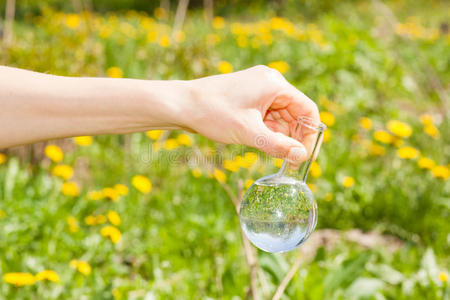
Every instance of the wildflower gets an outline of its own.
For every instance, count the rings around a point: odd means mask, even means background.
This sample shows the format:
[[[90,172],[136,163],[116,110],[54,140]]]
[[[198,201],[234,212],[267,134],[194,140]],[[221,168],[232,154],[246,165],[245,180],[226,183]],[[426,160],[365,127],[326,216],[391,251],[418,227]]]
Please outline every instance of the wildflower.
[[[423,125],[433,124],[433,119],[431,115],[429,114],[423,114],[420,116],[420,120]]]
[[[155,7],[154,14],[155,18],[159,19],[160,20],[166,18],[167,14],[166,10],[165,9],[161,7],[157,7],[156,9]]]
[[[4,218],[6,216],[6,212],[4,210],[0,209],[0,219]]]
[[[248,37],[245,35],[239,35],[237,38],[237,45],[241,48],[246,48],[248,45]]]
[[[412,133],[412,128],[406,123],[396,120],[391,120],[387,123],[387,127],[390,132],[399,137],[406,138],[408,138]]]
[[[46,280],[54,282],[59,282],[59,276],[55,271],[51,270],[45,270],[36,274],[35,278],[37,282],[38,281]]]
[[[95,222],[97,221],[95,216],[91,215],[90,215],[86,217],[85,217],[84,221],[86,225],[90,226],[94,226],[98,223]]]
[[[239,169],[239,164],[232,160],[224,160],[223,165],[224,169],[228,170],[232,172],[237,172]]]
[[[114,202],[117,202],[120,195],[116,189],[109,187],[107,187],[102,189],[102,196],[105,198],[107,198]]]
[[[0,165],[1,165],[6,162],[7,158],[5,154],[1,153],[0,154]]]
[[[240,164],[241,167],[248,169],[252,167],[257,160],[258,158],[257,154],[253,152],[246,152]]]
[[[283,61],[273,61],[268,64],[268,67],[272,68],[278,71],[282,74],[284,74],[288,72],[290,68],[289,64],[287,62]]]
[[[374,132],[373,136],[375,140],[385,144],[389,144],[393,141],[393,137],[387,132],[383,130],[376,130],[378,131]]]
[[[73,174],[73,170],[71,166],[65,165],[58,165],[53,168],[52,173],[55,176],[57,176],[67,180],[71,178]]]
[[[191,141],[190,137],[186,134],[179,134],[176,139],[177,141],[180,145],[189,146],[191,145]]]
[[[90,136],[78,136],[80,137],[75,137],[74,140],[75,143],[80,146],[88,146],[92,144],[93,138]]]
[[[66,26],[72,29],[76,29],[80,24],[80,16],[76,14],[67,14],[65,22]]]
[[[221,40],[220,36],[216,34],[209,34],[206,36],[206,40],[207,44],[214,46],[214,45],[218,44]]]
[[[424,128],[424,132],[428,135],[434,138],[435,138],[439,135],[439,131],[435,125],[431,123],[427,124],[426,124]]]
[[[15,273],[6,273],[3,277],[4,282],[18,286],[32,285],[34,284],[36,280],[34,276],[30,273],[27,273],[17,272]]]
[[[229,62],[225,61],[221,61],[218,66],[218,69],[220,73],[229,73],[233,71],[233,67],[232,66]]]
[[[275,158],[277,159],[274,159],[274,164],[277,168],[281,168],[282,164],[283,164],[283,160],[279,158]]]
[[[245,189],[248,189],[254,182],[254,180],[248,179],[247,179],[244,184]]]
[[[355,182],[354,178],[350,177],[351,176],[347,176],[343,179],[342,183],[344,187],[348,188],[352,187],[355,183]]]
[[[448,179],[448,178],[450,175],[450,171],[448,167],[439,165],[434,167],[431,170],[434,177],[443,179],[444,180]]]
[[[106,219],[107,221],[106,217],[102,214],[100,214],[96,216],[95,219],[95,223],[98,224],[102,224],[106,223]]]
[[[121,223],[121,219],[117,212],[111,210],[107,212],[107,217],[109,221],[112,225],[119,226]]]
[[[129,190],[127,186],[122,184],[115,184],[113,188],[115,189],[118,194],[122,196],[126,196],[128,194]]]
[[[142,193],[146,194],[150,192],[152,188],[152,184],[150,180],[146,177],[142,175],[137,175],[132,178],[132,185]]]
[[[73,269],[77,268],[78,262],[78,260],[74,259],[72,259],[69,263],[70,268],[75,268]]]
[[[114,243],[116,243],[120,241],[121,237],[121,233],[116,227],[112,226],[106,226],[101,229],[101,234],[102,236],[110,238],[110,240]]]
[[[320,113],[320,119],[323,123],[329,127],[333,126],[335,122],[335,118],[334,115],[329,112],[325,111]]]
[[[59,147],[55,145],[47,145],[44,151],[46,156],[55,162],[59,162],[63,159],[64,155],[60,147]]]
[[[440,281],[443,282],[447,282],[448,280],[448,276],[447,272],[441,271],[440,271],[438,276]]]
[[[407,146],[408,147],[403,147],[397,150],[397,154],[400,158],[405,159],[414,159],[418,157],[419,153],[419,151],[413,147]]]
[[[371,119],[370,119],[366,117],[362,117],[361,119],[360,117],[359,123],[362,128],[366,130],[370,130],[372,127],[372,123]]]
[[[106,72],[107,76],[113,78],[121,78],[123,77],[123,73],[121,69],[119,67],[115,66],[108,68]]]
[[[176,139],[170,138],[165,141],[165,149],[170,150],[172,150],[178,147],[179,145]]]
[[[146,134],[149,138],[153,140],[157,140],[161,135],[162,134],[162,130],[149,130],[151,131],[147,131]]]
[[[177,30],[174,34],[173,38],[176,43],[181,43],[185,40],[186,36],[184,32],[185,31]]]
[[[72,233],[78,232],[79,231],[79,227],[78,222],[76,218],[72,216],[70,216],[66,218],[66,221],[69,227],[69,231]]]
[[[385,154],[386,150],[384,147],[373,143],[372,144],[371,142],[369,151],[370,155],[375,156],[383,156]]]
[[[315,192],[317,190],[317,186],[315,184],[309,183],[307,185],[311,191],[311,192]]]
[[[214,29],[221,29],[225,27],[225,19],[223,17],[217,16],[213,18],[212,24]]]
[[[216,168],[214,171],[214,176],[218,182],[219,181],[220,183],[224,183],[226,180],[226,176],[224,172]]]
[[[323,132],[323,136],[322,138],[323,142],[328,142],[331,138],[331,134],[330,130],[326,130]]]
[[[169,36],[168,35],[164,35],[159,39],[158,43],[160,46],[165,48],[170,46],[171,42],[171,40]]]
[[[312,177],[316,178],[320,177],[321,173],[322,173],[320,165],[315,161],[313,163],[312,161],[309,172],[310,173]]]
[[[84,275],[89,275],[91,272],[91,266],[85,261],[76,261],[76,268],[78,271],[79,272]]]
[[[191,170],[193,176],[196,178],[197,178],[201,177],[202,173],[201,169],[199,168],[194,168],[193,170],[192,168],[192,172]]]
[[[423,169],[430,169],[430,170],[435,166],[435,162],[432,159],[424,157],[421,157],[418,161],[418,166]]]
[[[68,181],[70,182],[64,182],[61,188],[61,191],[63,195],[71,197],[74,197],[79,195],[79,189],[76,183]]]
[[[99,200],[103,198],[103,194],[102,191],[90,191],[88,194],[88,198],[91,200]]]

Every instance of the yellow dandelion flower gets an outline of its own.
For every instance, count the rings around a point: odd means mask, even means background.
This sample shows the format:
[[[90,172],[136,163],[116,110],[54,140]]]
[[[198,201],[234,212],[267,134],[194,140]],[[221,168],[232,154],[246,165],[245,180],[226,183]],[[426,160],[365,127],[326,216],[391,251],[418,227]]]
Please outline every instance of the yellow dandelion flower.
[[[309,183],[307,185],[311,191],[311,192],[315,192],[317,190],[317,186],[315,184]]]
[[[70,179],[73,175],[73,169],[71,166],[65,165],[58,165],[53,168],[52,173],[55,176],[60,177],[66,180]]]
[[[75,137],[74,140],[75,143],[80,146],[88,146],[92,144],[93,140],[94,139],[90,136],[78,136],[80,137]]]
[[[103,194],[102,191],[98,191],[96,190],[94,191],[90,191],[88,194],[88,199],[96,201],[97,200],[99,200],[103,198]]]
[[[80,16],[76,14],[67,14],[65,22],[66,26],[72,29],[76,29],[80,24]]]
[[[233,67],[232,66],[229,62],[225,61],[221,61],[217,67],[220,73],[229,73],[233,71]]]
[[[190,146],[191,144],[191,137],[190,139],[189,135],[185,134],[179,134],[176,139],[176,140],[178,143],[178,144],[186,146]]]
[[[282,164],[283,164],[283,160],[279,158],[275,158],[277,159],[274,159],[274,164],[277,168],[281,168]]]
[[[321,176],[322,173],[320,165],[315,161],[313,163],[312,161],[310,168],[309,173],[313,178],[317,178]]]
[[[41,281],[46,280],[54,282],[59,282],[59,276],[55,271],[51,270],[45,270],[36,274],[35,278],[37,281]]]
[[[169,36],[167,35],[163,35],[158,41],[158,43],[160,46],[165,48],[170,46],[171,42],[171,40]]]
[[[61,191],[63,195],[71,197],[75,197],[79,195],[79,189],[76,183],[68,181],[70,182],[64,182],[61,188]]]
[[[217,169],[215,169],[213,174],[217,181],[221,182],[219,183],[224,183],[226,180],[226,174],[222,171],[216,168]]]
[[[443,179],[444,180],[448,179],[448,178],[450,175],[450,171],[448,167],[441,165],[440,165],[433,167],[431,170],[434,177]]]
[[[237,172],[239,169],[239,164],[232,160],[224,160],[223,165],[224,169],[225,169],[232,172]]]
[[[110,238],[110,240],[114,243],[116,243],[120,241],[121,237],[121,232],[116,227],[112,226],[106,226],[101,229],[101,234],[102,236]]]
[[[423,125],[433,124],[433,119],[431,115],[429,114],[423,114],[420,116],[420,120]]]
[[[107,218],[102,214],[100,214],[96,216],[95,219],[96,224],[102,224],[106,223]]]
[[[344,187],[348,188],[352,187],[355,183],[355,182],[354,178],[350,177],[351,176],[347,176],[343,179],[342,183]]]
[[[435,138],[439,135],[439,131],[437,127],[434,124],[430,123],[431,124],[426,124],[424,128],[424,132],[428,135],[434,138]]]
[[[386,153],[386,149],[383,146],[372,143],[370,143],[370,147],[369,151],[370,155],[375,156],[382,156]]]
[[[115,66],[108,68],[106,72],[107,76],[113,78],[121,78],[123,77],[123,73],[121,69],[119,67]]]
[[[120,194],[118,192],[115,188],[107,187],[102,189],[102,196],[105,198],[107,198],[114,202],[117,202],[119,198]]]
[[[76,269],[78,264],[78,260],[74,259],[72,259],[69,263],[70,268],[75,269]]]
[[[366,117],[362,117],[361,119],[360,117],[359,123],[362,128],[366,130],[370,130],[372,127],[372,120]]]
[[[79,272],[84,275],[89,275],[91,272],[91,266],[85,261],[77,261],[76,267],[78,271]]]
[[[155,18],[159,19],[160,20],[166,18],[167,14],[166,10],[165,9],[161,7],[157,7],[156,9],[155,7],[154,14]]]
[[[254,182],[255,181],[251,179],[247,179],[244,184],[245,189],[248,189]]]
[[[214,29],[221,29],[225,27],[225,20],[224,18],[220,16],[217,16],[213,18],[212,24]]]
[[[448,280],[448,273],[443,271],[440,271],[438,277],[441,282],[447,282]]]
[[[55,145],[47,145],[44,151],[46,156],[55,162],[59,162],[63,160],[64,155],[60,147],[59,147]]]
[[[387,123],[387,127],[390,132],[399,137],[406,138],[408,138],[412,133],[412,129],[410,125],[406,123],[396,120],[391,120]]]
[[[94,226],[98,223],[95,222],[97,221],[95,216],[91,215],[90,215],[84,218],[84,220],[85,224],[89,226]]]
[[[127,186],[123,184],[115,184],[113,188],[115,189],[118,194],[122,196],[126,196],[128,194],[129,190]]]
[[[290,68],[289,64],[287,62],[283,61],[273,61],[268,64],[268,67],[272,68],[278,71],[282,74],[284,74],[288,72]]]
[[[431,170],[436,164],[432,159],[424,157],[421,157],[418,161],[418,166],[423,169],[429,169]]]
[[[176,139],[170,138],[165,141],[165,149],[170,150],[172,150],[178,147],[179,145]]]
[[[146,134],[149,138],[153,140],[157,140],[161,135],[162,134],[162,130],[149,130],[151,131],[147,131]]]
[[[18,286],[32,285],[34,284],[36,280],[34,276],[30,273],[14,272],[16,273],[6,273],[3,277],[4,282]]]
[[[66,221],[69,227],[69,231],[72,233],[78,232],[79,231],[79,227],[78,222],[76,218],[72,216],[70,216],[66,218]]]
[[[249,42],[248,41],[248,37],[245,35],[240,35],[236,38],[237,44],[240,48],[245,48],[247,47]]]
[[[141,175],[137,175],[132,178],[132,185],[138,190],[142,193],[146,194],[150,192],[152,188],[152,184],[150,180],[146,177]]]
[[[325,111],[321,112],[320,113],[320,119],[325,125],[329,127],[333,126],[335,122],[335,118],[334,115],[329,112]]]
[[[387,132],[383,130],[376,130],[378,131],[374,132],[373,136],[376,141],[386,144],[388,144],[392,143],[393,139],[392,135],[391,135]]]
[[[397,152],[398,157],[402,158],[403,159],[414,159],[418,157],[419,153],[419,151],[413,147],[407,146],[408,147],[403,147],[398,149]]]
[[[4,210],[0,209],[0,219],[7,217],[6,216],[6,212]]]
[[[325,130],[323,133],[323,134],[322,138],[323,142],[328,142],[331,138],[331,131],[329,130]]]
[[[119,289],[118,288],[114,288],[112,292],[114,299],[117,300],[121,298],[121,293]]]
[[[256,162],[258,158],[258,156],[256,153],[252,152],[246,152],[243,157],[240,163],[240,167],[248,169],[252,167]]]
[[[0,165],[4,164],[6,162],[7,158],[7,156],[5,154],[1,153],[0,154]]]
[[[196,178],[198,178],[202,176],[202,172],[200,168],[194,168],[193,170],[192,168],[192,172],[191,170],[193,176]]]
[[[117,212],[110,210],[109,212],[108,210],[107,216],[109,221],[112,225],[119,226],[121,223],[121,219]]]

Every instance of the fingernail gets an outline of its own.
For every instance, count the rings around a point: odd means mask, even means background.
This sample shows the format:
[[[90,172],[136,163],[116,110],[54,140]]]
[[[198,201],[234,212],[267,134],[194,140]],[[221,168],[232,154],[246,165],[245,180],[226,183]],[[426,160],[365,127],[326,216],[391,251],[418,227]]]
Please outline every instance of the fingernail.
[[[304,148],[296,147],[292,147],[294,148],[291,148],[288,154],[287,160],[292,163],[294,163],[294,164],[304,160],[305,156],[306,156],[306,152]]]

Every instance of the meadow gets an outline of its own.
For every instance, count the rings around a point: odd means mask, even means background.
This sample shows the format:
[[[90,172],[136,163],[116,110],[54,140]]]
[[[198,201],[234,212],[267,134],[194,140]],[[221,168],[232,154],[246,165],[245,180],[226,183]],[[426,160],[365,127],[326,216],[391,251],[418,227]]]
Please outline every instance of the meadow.
[[[291,10],[277,15],[274,10],[249,9],[248,13],[232,13],[206,21],[200,10],[190,10],[181,29],[173,30],[173,13],[157,7],[152,14],[135,11],[100,13],[84,11],[76,13],[59,11],[43,5],[39,14],[26,14],[15,22],[13,43],[0,45],[0,64],[60,75],[152,79],[189,79],[234,71],[261,64],[277,69],[294,85],[316,102],[321,111],[321,120],[328,126],[320,154],[310,171],[308,184],[317,200],[319,212],[318,225],[310,240],[298,250],[283,254],[269,254],[252,247],[242,238],[236,207],[243,191],[256,179],[275,172],[281,165],[281,160],[268,157],[252,148],[218,144],[197,135],[180,131],[152,131],[119,136],[76,137],[0,151],[0,299],[249,299],[342,299],[449,299],[449,255],[450,153],[449,90],[450,38],[446,16],[449,5],[439,1],[423,2],[393,1],[387,3],[342,1],[326,13],[307,15]]]

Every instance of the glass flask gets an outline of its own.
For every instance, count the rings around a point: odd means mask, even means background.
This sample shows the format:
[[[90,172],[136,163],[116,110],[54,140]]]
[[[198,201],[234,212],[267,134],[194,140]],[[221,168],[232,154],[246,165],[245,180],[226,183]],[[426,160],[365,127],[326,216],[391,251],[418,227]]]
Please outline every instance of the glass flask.
[[[314,230],[317,222],[317,205],[312,193],[306,183],[308,172],[311,164],[317,155],[319,150],[323,133],[326,127],[323,123],[315,122],[310,118],[304,116],[298,118],[290,129],[290,136],[300,141],[307,147],[308,159],[302,163],[298,171],[290,168],[286,159],[277,173],[256,180],[248,189],[243,197],[239,213],[242,230],[250,241],[257,247],[264,251],[273,253],[290,251],[296,248],[306,241]]]

